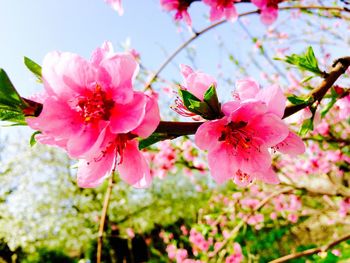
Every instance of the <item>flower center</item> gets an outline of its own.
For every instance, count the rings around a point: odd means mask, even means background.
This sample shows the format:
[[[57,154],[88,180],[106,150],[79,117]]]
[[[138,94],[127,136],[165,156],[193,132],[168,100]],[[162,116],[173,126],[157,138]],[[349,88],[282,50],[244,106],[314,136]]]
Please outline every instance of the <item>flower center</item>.
[[[99,84],[96,84],[95,88],[93,92],[87,96],[79,99],[77,105],[82,117],[86,123],[92,123],[101,120],[109,120],[110,116],[110,112],[114,105],[114,101],[112,99],[108,99],[105,92],[104,92]]]
[[[250,144],[252,140],[252,136],[247,129],[244,129],[248,123],[241,121],[237,122],[231,122],[225,126],[224,130],[223,130],[219,139],[219,141],[225,141],[237,148],[238,145],[246,149],[250,147]]]

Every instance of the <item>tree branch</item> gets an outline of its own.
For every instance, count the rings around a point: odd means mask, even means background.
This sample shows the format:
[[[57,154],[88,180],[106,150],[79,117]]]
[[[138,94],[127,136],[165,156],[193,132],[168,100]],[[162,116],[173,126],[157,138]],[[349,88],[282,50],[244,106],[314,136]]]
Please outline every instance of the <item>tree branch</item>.
[[[302,257],[311,255],[322,252],[326,252],[327,251],[333,247],[345,241],[350,239],[350,234],[348,234],[331,242],[324,246],[316,248],[308,249],[301,252],[293,253],[290,254],[274,260],[270,261],[270,263],[279,263],[286,262],[290,260]]]
[[[101,263],[102,254],[103,238],[104,231],[105,227],[105,223],[107,215],[108,208],[110,200],[112,190],[114,182],[113,181],[113,176],[114,172],[113,172],[108,181],[108,185],[105,196],[104,200],[103,209],[102,209],[100,221],[98,234],[97,251],[96,260],[97,258],[97,263]]]
[[[163,62],[152,76],[146,85],[145,90],[149,89],[154,81],[158,78],[158,76],[164,69],[176,56],[179,53],[191,43],[199,37],[214,28],[227,22],[225,19],[218,22],[214,23],[203,29],[197,32],[191,37],[186,41],[176,48],[167,59]],[[281,7],[277,10],[281,11],[298,9],[301,10],[311,9],[324,10],[333,11],[346,12],[350,12],[348,9],[340,7],[317,6],[290,6],[286,7]],[[246,12],[238,15],[238,19],[239,18],[247,16],[254,14],[258,14],[260,11],[258,8],[257,10]]]

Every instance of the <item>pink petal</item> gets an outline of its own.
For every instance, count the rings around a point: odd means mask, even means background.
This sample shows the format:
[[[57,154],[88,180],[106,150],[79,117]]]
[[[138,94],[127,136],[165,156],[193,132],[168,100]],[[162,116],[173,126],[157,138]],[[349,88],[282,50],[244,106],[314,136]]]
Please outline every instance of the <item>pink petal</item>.
[[[248,149],[244,147],[238,147],[235,157],[239,162],[241,164],[241,168],[240,169],[244,172],[248,174],[251,174],[257,171],[264,170],[271,166],[271,158],[270,154],[267,149],[268,148],[262,147],[249,147],[249,149]],[[259,144],[255,138],[255,143]],[[260,145],[262,145],[261,141]]]
[[[256,99],[261,100],[266,103],[268,108],[268,112],[270,112],[275,114],[280,117],[282,117],[283,116],[286,105],[286,98],[283,93],[281,89],[276,85],[274,85],[267,88],[261,89],[259,93],[257,94]]]
[[[185,80],[187,79],[190,74],[194,73],[193,69],[189,66],[184,64],[180,64],[180,69],[181,73],[183,76]]]
[[[257,116],[266,113],[267,109],[267,107],[265,103],[261,101],[251,100],[244,100],[246,101],[242,102],[239,108],[230,114],[230,120],[234,122],[238,122],[242,121],[247,123]]]
[[[146,105],[147,101],[146,96],[141,92],[135,92],[132,101],[126,104],[116,104],[111,112],[110,123],[110,127],[112,132],[116,134],[127,133],[133,130],[138,127],[143,120],[145,113]]]
[[[230,101],[225,103],[224,103],[221,108],[221,109],[225,116],[230,116],[231,113],[235,111],[240,107],[241,103],[238,101]]]
[[[210,10],[210,21],[212,22],[216,21],[220,19],[224,16],[224,12],[223,9],[220,8],[220,9],[214,6],[212,6]]]
[[[80,115],[76,111],[72,110],[68,104],[64,101],[57,99],[57,97],[48,97],[44,102],[42,111],[39,116],[35,118],[31,117],[26,118],[26,121],[30,127],[36,130],[39,130],[52,136],[57,138],[55,139],[63,138],[67,138],[81,130],[83,124],[82,123]]]
[[[201,100],[203,100],[205,92],[208,90],[211,85],[215,85],[216,87],[216,80],[211,76],[202,72],[197,71],[189,75],[186,79],[186,89],[193,94],[198,98]]]
[[[158,125],[160,121],[160,116],[159,109],[157,101],[157,97],[158,96],[154,95],[151,97],[145,97],[147,98],[146,111],[145,116],[142,121],[140,125],[135,129],[131,132],[143,138],[147,138],[148,137],[154,132]]]
[[[109,4],[115,11],[117,11],[120,16],[123,15],[124,11],[121,3],[121,0],[105,0],[105,2]]]
[[[222,131],[227,123],[227,118],[225,117],[219,120],[208,121],[202,124],[197,130],[195,136],[195,142],[198,147],[203,150],[209,150],[211,149],[219,144],[219,139],[222,133]]]
[[[45,56],[42,68],[43,79],[45,88],[49,95],[56,95],[63,99],[70,99],[78,94],[82,94],[86,89],[95,83],[96,76],[96,72],[86,60],[75,54],[69,53],[51,52]]]
[[[299,137],[294,133],[290,131],[287,137],[281,143],[277,144],[274,148],[275,149],[282,153],[292,155],[290,156],[295,156],[301,154],[305,152],[305,145],[301,138]]]
[[[116,159],[116,155],[114,149],[106,152],[105,155],[98,156],[90,160],[79,160],[77,177],[78,185],[84,188],[92,188],[97,186],[102,183],[105,178],[111,175],[113,170]]]
[[[237,20],[238,16],[236,9],[234,5],[231,6],[233,7],[225,8],[225,16],[228,21],[235,22]]]
[[[254,175],[256,178],[266,183],[271,184],[279,184],[280,181],[277,175],[273,170],[271,166],[270,168],[264,171],[255,172]]]
[[[261,11],[260,18],[261,16],[261,20],[264,24],[269,25],[276,21],[276,20],[278,17],[278,10],[277,8],[267,7],[268,8],[263,8]]]
[[[258,93],[260,89],[259,90],[259,86],[256,81],[250,78],[245,78],[247,79],[244,79],[236,81],[235,88],[236,86],[235,93],[237,93],[239,96],[240,100],[254,99],[255,97]]]
[[[81,130],[68,138],[67,147],[67,151],[71,158],[79,158],[85,153],[91,149],[91,148],[95,143],[100,134],[100,130],[90,124],[83,126]]]
[[[262,140],[265,147],[271,147],[281,142],[288,136],[289,130],[287,125],[278,117],[274,114],[268,113],[257,117],[250,122],[247,128],[253,130],[254,136],[259,138]]]
[[[132,100],[133,92],[133,83],[139,69],[139,66],[137,62],[131,54],[115,54],[115,55],[102,61],[101,60],[99,71],[99,82],[112,94],[113,100],[117,103],[126,103]]]
[[[150,169],[144,157],[138,148],[138,143],[135,139],[127,142],[123,151],[121,159],[122,160],[120,164],[118,164],[118,171],[122,179],[130,185],[141,186],[147,187],[149,185],[150,173]]]
[[[112,43],[108,41],[107,41],[103,43],[102,46],[93,51],[91,58],[91,62],[94,66],[98,67],[102,60],[112,57],[115,53],[114,54]]]
[[[232,178],[234,174],[238,167],[236,161],[233,157],[232,152],[232,146],[225,143],[220,143],[215,149],[209,150],[208,157],[208,163],[211,175],[216,182],[220,184]]]
[[[56,146],[60,147],[64,149],[66,148],[67,141],[68,140],[64,139],[57,138],[43,134],[38,134],[35,136],[35,140],[40,143],[43,144],[54,146]]]

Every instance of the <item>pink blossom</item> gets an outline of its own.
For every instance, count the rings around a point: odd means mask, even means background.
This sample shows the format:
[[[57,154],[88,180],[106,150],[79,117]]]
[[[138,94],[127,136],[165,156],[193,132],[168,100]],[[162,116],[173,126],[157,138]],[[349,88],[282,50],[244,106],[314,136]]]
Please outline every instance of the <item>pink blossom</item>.
[[[211,7],[210,12],[210,21],[212,22],[220,19],[224,17],[228,20],[232,21],[236,21],[238,16],[237,13],[236,9],[234,5],[234,1],[230,0],[203,0],[203,2]]]
[[[278,3],[282,1],[280,0],[252,0],[252,3],[255,5],[260,9],[261,13],[261,20],[263,23],[268,25],[271,24],[277,19],[278,15]]]
[[[160,0],[160,3],[163,9],[167,11],[176,11],[174,18],[177,21],[184,19],[184,20],[190,27],[192,24],[191,18],[187,10],[191,3],[195,1],[193,0]]]
[[[117,166],[122,178],[130,184],[137,186],[146,186],[150,180],[147,164],[138,148],[137,136],[147,137],[154,131],[159,122],[159,110],[155,97],[150,97],[140,92],[133,92],[133,82],[138,70],[138,64],[130,54],[114,54],[110,43],[105,43],[102,47],[95,50],[90,61],[87,61],[76,54],[55,52],[50,53],[45,57],[42,69],[43,80],[45,89],[42,95],[43,110],[38,118],[26,118],[29,126],[42,132],[39,138],[41,143],[59,146],[65,149],[71,157],[80,159],[78,173],[78,184],[83,187],[94,187],[100,183],[114,170],[117,154],[119,158]]]
[[[201,125],[197,131],[195,139],[198,147],[209,152],[208,156],[209,168],[214,179],[219,183],[221,183],[231,178],[238,184],[243,186],[246,185],[255,178],[261,179],[269,183],[275,183],[279,181],[271,168],[271,157],[268,151],[269,148],[284,140],[288,134],[288,127],[274,114],[268,113],[266,105],[260,101],[248,101],[243,103],[237,102],[231,102],[224,104],[222,108],[225,116],[219,120],[209,121]]]
[[[233,254],[232,254],[226,258],[225,263],[238,263],[242,262],[244,257],[243,256],[241,248],[242,247],[238,244],[240,243],[234,243],[234,250]]]
[[[216,80],[211,76],[200,71],[195,71],[189,66],[181,64],[180,67],[184,80],[184,84],[181,88],[186,90],[195,95],[198,99],[203,100],[205,92],[208,90],[211,85],[217,86],[216,85]]]
[[[119,15],[123,15],[124,11],[121,3],[121,0],[105,0],[106,3],[110,5],[113,9],[119,13]]]

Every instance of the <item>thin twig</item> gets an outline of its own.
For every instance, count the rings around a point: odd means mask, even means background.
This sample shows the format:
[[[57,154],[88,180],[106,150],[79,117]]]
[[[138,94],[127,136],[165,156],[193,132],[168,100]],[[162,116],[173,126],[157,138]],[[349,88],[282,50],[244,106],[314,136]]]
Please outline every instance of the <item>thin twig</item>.
[[[103,209],[102,209],[100,221],[98,235],[97,249],[97,253],[96,257],[97,259],[97,263],[101,263],[102,254],[103,238],[104,231],[106,218],[111,195],[114,182],[113,181],[113,175],[115,173],[112,173],[112,174],[109,178],[108,182],[108,186],[106,192],[104,200]]]
[[[152,84],[158,77],[158,76],[164,69],[174,58],[174,57],[195,40],[202,35],[207,32],[214,28],[227,22],[227,20],[221,20],[221,21],[214,23],[203,29],[197,32],[191,37],[186,41],[176,48],[171,54],[160,66],[152,76],[148,82],[145,87],[145,90],[149,89]],[[350,12],[348,9],[340,7],[317,6],[289,6],[287,7],[281,7],[280,6],[279,11],[299,9],[302,10],[311,9],[324,10],[333,11],[346,12]],[[239,18],[247,16],[254,14],[258,14],[260,11],[258,8],[257,10],[246,12],[238,15]]]
[[[315,254],[322,252],[326,252],[327,251],[333,247],[345,241],[350,239],[350,234],[348,234],[331,242],[324,246],[316,248],[308,249],[301,252],[293,253],[290,254],[274,260],[270,261],[270,263],[279,263],[286,262],[290,260],[298,258]]]

